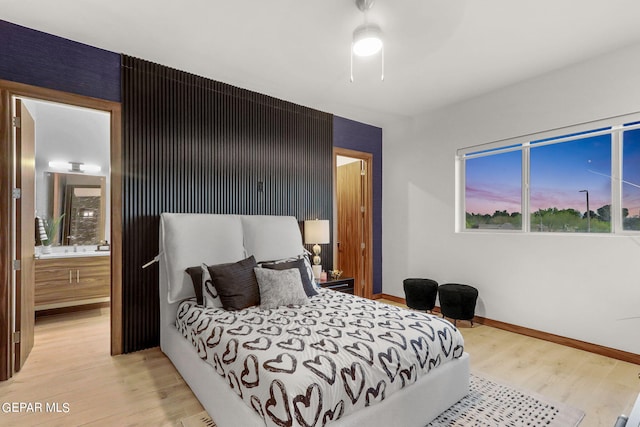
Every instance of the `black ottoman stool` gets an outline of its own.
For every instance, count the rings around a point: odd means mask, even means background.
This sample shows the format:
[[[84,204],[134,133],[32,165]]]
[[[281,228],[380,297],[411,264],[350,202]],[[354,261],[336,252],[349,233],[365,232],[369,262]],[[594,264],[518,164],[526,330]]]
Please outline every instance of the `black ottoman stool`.
[[[462,284],[443,284],[438,289],[442,316],[454,319],[454,326],[457,320],[470,320],[472,327],[475,311],[475,307],[478,295],[477,289],[471,286]]]
[[[430,279],[414,278],[403,279],[403,284],[406,303],[409,308],[422,311],[430,311],[435,307],[436,295],[437,297],[438,283],[435,281]]]

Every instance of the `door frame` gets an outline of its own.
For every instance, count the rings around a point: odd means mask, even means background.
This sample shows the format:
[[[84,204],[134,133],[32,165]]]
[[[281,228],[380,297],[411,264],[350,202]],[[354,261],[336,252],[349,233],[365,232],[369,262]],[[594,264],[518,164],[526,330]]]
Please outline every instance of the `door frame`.
[[[365,165],[364,205],[365,209],[364,221],[363,225],[364,233],[363,239],[365,244],[364,259],[363,276],[364,283],[362,287],[362,296],[371,299],[373,296],[373,154],[371,153],[338,147],[333,147],[333,197],[334,201],[333,206],[333,235],[336,236],[333,240],[334,266],[338,256],[337,239],[337,221],[338,217],[337,210],[337,156],[341,156],[353,158],[363,161]],[[354,283],[354,288],[360,286],[360,284]]]
[[[111,355],[122,354],[122,203],[121,142],[122,138],[121,109],[120,103],[44,88],[4,80],[0,80],[0,102],[2,107],[0,117],[0,151],[7,154],[0,157],[0,381],[10,378],[13,374],[11,364],[13,359],[12,332],[12,324],[14,313],[12,303],[14,296],[12,286],[12,245],[11,230],[15,227],[12,210],[12,194],[13,178],[15,174],[12,119],[12,106],[11,101],[13,97],[21,97],[67,104],[111,113],[110,137],[111,223],[111,344]]]

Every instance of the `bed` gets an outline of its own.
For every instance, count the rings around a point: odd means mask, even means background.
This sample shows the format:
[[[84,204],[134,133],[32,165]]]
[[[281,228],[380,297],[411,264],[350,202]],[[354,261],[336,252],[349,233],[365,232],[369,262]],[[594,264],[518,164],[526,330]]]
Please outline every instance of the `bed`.
[[[299,258],[304,250],[297,220],[293,217],[281,216],[190,214],[162,213],[160,225],[160,333],[161,349],[170,359],[218,427],[245,426],[386,426],[391,425],[424,426],[469,392],[469,362],[460,333],[448,322],[440,318],[329,290],[319,290],[302,304],[261,310],[258,306],[229,311],[216,307],[205,307],[196,301],[194,287],[185,269],[204,263],[208,265],[235,263],[251,256],[258,262]]]

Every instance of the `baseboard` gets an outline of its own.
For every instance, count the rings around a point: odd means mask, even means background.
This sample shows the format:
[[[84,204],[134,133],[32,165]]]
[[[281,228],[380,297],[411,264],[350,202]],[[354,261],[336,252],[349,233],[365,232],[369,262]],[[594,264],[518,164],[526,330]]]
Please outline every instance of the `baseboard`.
[[[378,294],[374,294],[371,298],[375,300],[380,299],[385,299],[406,305],[406,302],[404,298],[397,297],[395,296],[382,293]]]
[[[473,321],[476,323],[519,334],[551,342],[597,354],[619,360],[640,365],[640,355],[633,353],[574,339],[537,330],[479,316],[475,316]],[[406,299],[382,293],[374,295],[374,299],[386,299],[397,303],[406,304]],[[440,313],[440,308],[436,306],[432,312]]]

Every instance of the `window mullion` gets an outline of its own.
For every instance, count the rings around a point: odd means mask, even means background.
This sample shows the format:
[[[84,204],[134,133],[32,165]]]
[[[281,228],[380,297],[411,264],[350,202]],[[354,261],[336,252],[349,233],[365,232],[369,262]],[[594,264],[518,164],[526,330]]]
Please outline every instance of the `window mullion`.
[[[466,159],[463,157],[457,157],[455,164],[455,171],[457,179],[456,191],[455,195],[456,199],[456,204],[459,208],[455,210],[457,214],[456,217],[455,226],[456,232],[461,231],[466,229],[466,177],[465,173],[466,167]]]
[[[623,133],[620,126],[618,131],[612,133],[612,142],[611,189],[611,213],[610,211],[611,229],[611,233],[619,233],[623,231],[622,206],[622,160],[623,138]]]
[[[521,190],[522,194],[521,199],[521,205],[522,231],[526,232],[530,231],[530,183],[530,143],[524,143],[522,150],[522,181]]]

